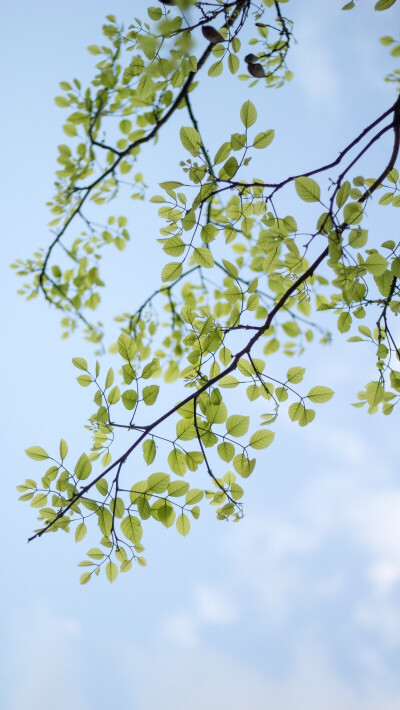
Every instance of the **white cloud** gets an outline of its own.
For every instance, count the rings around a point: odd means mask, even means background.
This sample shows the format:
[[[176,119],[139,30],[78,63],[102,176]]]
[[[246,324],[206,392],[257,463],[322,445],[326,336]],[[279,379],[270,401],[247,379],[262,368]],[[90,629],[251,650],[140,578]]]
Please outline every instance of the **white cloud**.
[[[350,431],[344,427],[337,425],[324,426],[317,419],[314,425],[306,430],[306,436],[309,444],[315,452],[316,445],[324,454],[325,458],[331,461],[333,459],[342,463],[351,464],[360,464],[370,459],[371,452],[363,439],[353,431]]]
[[[190,648],[198,644],[204,626],[214,625],[218,626],[231,624],[238,618],[239,610],[230,597],[229,593],[224,589],[215,585],[205,584],[198,584],[194,589],[187,606],[189,610],[181,610],[167,615],[164,621],[162,635],[179,646]]]
[[[183,647],[191,647],[197,644],[198,638],[198,634],[195,621],[190,614],[183,612],[177,612],[177,613],[169,615],[164,622],[163,632],[165,636]]]
[[[372,598],[367,601],[360,604],[356,607],[354,616],[356,623],[365,629],[373,632],[375,638],[378,638],[381,644],[390,649],[397,649],[400,645],[400,609],[386,600],[380,599]]]
[[[393,588],[400,580],[400,560],[393,562],[387,562],[383,561],[371,566],[370,571],[370,576],[378,592],[382,594],[386,594],[394,589]]]
[[[326,6],[324,14],[315,12],[312,20],[309,14],[306,23],[301,18],[296,22],[295,35],[300,43],[294,50],[296,58],[296,80],[300,82],[304,90],[312,100],[319,102],[323,101],[333,106],[337,104],[339,98],[341,81],[340,74],[335,70],[336,64],[330,43],[327,39],[326,27],[329,8]]]
[[[4,706],[9,710],[41,710],[45,707],[57,707],[57,710],[89,710],[90,705],[82,688],[84,679],[80,672],[79,646],[81,631],[79,623],[75,618],[55,613],[51,603],[40,602],[30,606],[15,613],[10,621],[8,666],[7,671],[9,695]]]
[[[195,587],[195,609],[200,620],[205,623],[220,625],[223,624],[229,624],[235,621],[239,614],[238,609],[229,597],[226,591],[214,586],[202,584]]]
[[[253,710],[298,710],[303,707],[309,710],[337,710],[341,707],[350,710],[398,710],[399,697],[394,690],[390,692],[385,682],[373,682],[367,674],[361,683],[343,678],[322,647],[313,645],[303,639],[297,642],[295,648],[291,649],[292,660],[284,672],[276,673],[273,658],[260,659],[254,663],[239,660],[232,654],[218,652],[210,646],[204,645],[191,651],[178,653],[167,648],[159,648],[157,654],[148,654],[138,647],[133,647],[124,655],[122,672],[124,678],[131,678],[133,673],[140,669],[136,683],[129,687],[131,699],[128,709],[152,710],[160,705],[166,710],[185,710],[189,707],[193,710],[203,710],[208,707],[224,710],[242,710],[247,707]]]

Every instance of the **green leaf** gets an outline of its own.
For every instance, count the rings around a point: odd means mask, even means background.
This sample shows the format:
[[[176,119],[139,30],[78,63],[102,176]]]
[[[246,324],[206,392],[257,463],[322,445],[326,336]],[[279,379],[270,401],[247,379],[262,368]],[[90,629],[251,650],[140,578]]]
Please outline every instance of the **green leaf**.
[[[375,10],[377,11],[381,11],[385,10],[389,8],[393,5],[395,4],[396,0],[378,0],[375,5]]]
[[[254,401],[260,397],[260,390],[258,386],[259,385],[254,384],[253,385],[249,385],[246,390],[247,397],[248,397],[250,401]]]
[[[228,58],[228,67],[231,73],[235,74],[239,68],[240,62],[239,63],[239,58],[235,55],[234,54],[230,54]]]
[[[196,221],[196,217],[195,213],[193,209],[188,211],[182,219],[181,221],[183,229],[186,231],[191,231],[195,225]]]
[[[161,8],[157,7],[150,7],[146,9],[149,16],[153,21],[157,21],[161,18],[162,14],[162,12]]]
[[[367,400],[371,407],[375,407],[383,400],[384,394],[384,389],[382,385],[379,381],[372,381],[366,385],[366,396]]]
[[[193,488],[188,491],[186,495],[185,504],[188,505],[193,505],[199,502],[203,499],[204,495],[204,493],[202,490]]]
[[[294,321],[288,321],[282,324],[282,328],[286,334],[290,336],[291,337],[296,337],[301,334],[300,333],[300,328],[297,322],[293,320]]]
[[[306,176],[302,176],[295,179],[295,188],[298,195],[303,201],[310,202],[316,202],[320,200],[320,187],[316,181]]]
[[[67,442],[63,439],[61,439],[60,442],[60,456],[62,461],[65,459],[68,453],[68,447]]]
[[[170,475],[163,473],[155,473],[150,475],[147,479],[148,490],[156,494],[165,492],[167,488],[170,481]]]
[[[107,467],[111,462],[112,461],[112,457],[109,451],[106,451],[103,456],[101,460],[101,462],[103,467]]]
[[[393,261],[391,265],[391,270],[395,277],[400,278],[400,257],[396,257]]]
[[[77,358],[79,357],[71,359],[74,366],[81,370],[87,370],[88,368],[88,366],[86,360],[82,358]]]
[[[240,415],[233,415],[228,418],[226,424],[226,429],[228,434],[235,437],[240,437],[247,433],[249,425],[249,417]]]
[[[233,277],[233,278],[237,278],[238,276],[238,270],[236,266],[230,262],[222,258],[222,262],[229,275]]]
[[[106,479],[102,478],[97,481],[96,482],[96,487],[100,494],[105,497],[107,495],[108,491],[108,483]]]
[[[188,150],[193,157],[196,157],[200,155],[201,138],[198,132],[195,128],[191,127],[182,127],[180,130],[180,137],[182,144],[186,150]]]
[[[368,237],[368,230],[359,228],[351,231],[348,238],[349,244],[351,247],[356,249],[363,247],[367,243]]]
[[[151,465],[155,459],[156,453],[156,447],[155,443],[153,439],[148,439],[143,442],[142,446],[143,450],[143,457],[147,465]]]
[[[173,481],[168,485],[168,496],[178,497],[182,496],[186,494],[189,488],[189,483],[181,480]]]
[[[350,329],[352,321],[352,317],[351,314],[346,312],[347,313],[341,313],[338,318],[337,325],[339,331],[343,333],[348,332]]]
[[[120,567],[120,572],[123,573],[129,571],[132,567],[132,561],[126,559],[122,561]],[[144,560],[144,558],[139,558],[142,560]]]
[[[57,106],[62,107],[64,108],[69,106],[70,105],[70,101],[64,97],[62,96],[56,96],[54,100]]]
[[[343,213],[345,222],[348,224],[357,224],[361,221],[363,214],[363,205],[359,202],[350,202],[344,206]]]
[[[194,248],[193,255],[193,259],[195,263],[203,267],[208,268],[212,268],[214,265],[214,259],[212,254],[210,250],[205,247],[198,247]]]
[[[87,527],[86,527],[85,523],[81,522],[76,528],[75,533],[75,538],[76,542],[83,540],[86,535],[87,531]]]
[[[139,98],[143,100],[150,96],[153,92],[155,88],[155,85],[148,73],[144,73],[141,77],[138,84],[136,88],[136,93]]]
[[[334,394],[333,390],[327,387],[323,386],[316,386],[311,388],[307,395],[310,400],[314,403],[323,403],[328,401],[332,398]]]
[[[122,395],[122,401],[126,409],[131,410],[135,407],[137,399],[137,392],[133,390],[129,389],[131,390],[125,390]]]
[[[180,450],[175,448],[168,454],[168,463],[172,471],[176,474],[182,476],[186,473],[187,465],[185,454]]]
[[[220,60],[211,65],[208,71],[208,76],[212,77],[216,77],[222,74],[223,68],[223,62]]]
[[[255,449],[263,449],[267,447],[271,444],[274,439],[275,435],[272,431],[266,429],[264,430],[259,430],[254,433],[251,437],[249,443],[250,446]]]
[[[141,524],[140,520],[136,516],[129,515],[122,520],[120,525],[123,535],[129,540],[135,544],[140,543],[143,533]]]
[[[300,383],[303,379],[305,371],[305,368],[299,367],[293,367],[288,369],[286,376],[287,377],[287,381],[294,384]]]
[[[231,151],[231,143],[229,142],[224,142],[218,150],[214,158],[214,165],[215,165],[224,161],[227,159]]]
[[[255,468],[256,459],[249,459],[243,454],[239,454],[235,456],[233,462],[233,466],[235,470],[238,474],[244,478],[248,478]]]
[[[151,514],[151,511],[149,503],[146,497],[142,496],[137,499],[136,504],[137,504],[138,512],[142,520],[145,520],[149,518]]]
[[[171,383],[175,381],[179,378],[180,373],[178,364],[174,361],[171,361],[169,364],[167,369],[164,374],[164,381],[167,383]]]
[[[105,387],[105,389],[107,389],[111,387],[114,381],[114,372],[112,368],[111,367],[108,371],[106,378]]]
[[[202,453],[197,451],[190,451],[186,452],[185,456],[188,468],[191,471],[196,471],[199,465],[203,462],[204,458]]]
[[[168,255],[173,257],[177,257],[181,256],[185,249],[185,244],[179,236],[174,236],[167,240],[167,241],[163,246],[163,251]]]
[[[249,128],[256,122],[257,118],[257,112],[255,107],[253,103],[248,99],[242,106],[240,112],[240,117],[243,124],[245,128]]]
[[[90,474],[92,469],[92,465],[86,453],[82,454],[77,463],[74,470],[76,475],[79,480],[83,480],[87,478]]]
[[[307,425],[313,421],[315,417],[315,411],[311,409],[308,409],[304,408],[304,412],[300,415],[299,420],[299,425],[303,427]]]
[[[303,404],[299,402],[295,402],[289,406],[288,413],[291,420],[292,421],[298,421],[303,414],[305,409]]]
[[[239,380],[232,375],[227,375],[225,376],[219,380],[219,386],[225,388],[232,388],[236,387],[239,383]]]
[[[110,512],[107,508],[103,507],[98,511],[98,525],[100,529],[104,536],[108,537],[110,535],[112,528],[112,516]]]
[[[182,264],[178,262],[171,262],[166,264],[162,270],[161,275],[162,282],[175,281],[182,273]]]
[[[27,448],[25,451],[28,456],[32,459],[37,461],[41,461],[45,460],[49,458],[49,456],[45,449],[39,446],[34,446]]]
[[[47,505],[47,495],[44,493],[37,493],[39,494],[35,495],[31,501],[30,505],[33,507],[37,508],[41,508]]]
[[[252,145],[256,148],[261,149],[266,147],[273,141],[275,134],[274,130],[271,129],[257,134]]]
[[[211,425],[225,422],[227,415],[227,408],[224,402],[221,401],[217,406],[212,404],[207,407],[205,412],[207,419]]]
[[[178,517],[176,522],[176,526],[177,530],[182,536],[186,536],[189,533],[190,529],[190,523],[189,519],[186,514],[182,512]]]
[[[233,178],[237,171],[239,166],[236,157],[231,156],[225,163],[220,170],[218,175],[220,179],[225,180],[229,180]]]
[[[152,507],[152,512],[156,519],[160,521],[166,528],[170,527],[174,524],[175,518],[175,512],[173,507],[169,501],[163,499],[155,502]]]
[[[182,441],[188,441],[196,438],[196,430],[192,422],[186,419],[182,419],[177,422],[176,426],[176,430],[177,438]]]
[[[151,385],[143,388],[142,393],[143,400],[145,404],[149,406],[154,404],[158,396],[159,390],[159,386],[157,385]]]
[[[393,37],[387,35],[380,38],[380,42],[385,46],[387,46],[393,43],[394,41]]]
[[[87,584],[90,580],[92,576],[92,573],[90,572],[84,572],[80,577],[80,584],[85,585],[83,584]]]
[[[90,375],[86,374],[76,377],[79,384],[83,387],[85,387],[89,386],[92,382],[92,378]]]
[[[137,351],[137,347],[133,339],[124,333],[119,336],[117,343],[118,351],[124,360],[131,362],[133,359]]]
[[[121,396],[121,394],[118,386],[114,386],[110,391],[108,395],[108,400],[109,404],[115,404],[120,400]]]
[[[375,276],[379,276],[383,274],[386,270],[388,266],[388,261],[381,255],[377,251],[368,256],[365,262],[365,267],[367,271]]]
[[[115,581],[118,575],[118,569],[117,565],[110,560],[106,565],[106,575],[109,581],[112,583]]]

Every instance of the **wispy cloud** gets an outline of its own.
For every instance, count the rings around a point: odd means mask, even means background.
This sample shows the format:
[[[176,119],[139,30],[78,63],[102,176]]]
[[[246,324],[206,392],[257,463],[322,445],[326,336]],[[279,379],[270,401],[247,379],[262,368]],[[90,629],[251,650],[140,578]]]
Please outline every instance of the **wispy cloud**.
[[[55,613],[51,603],[40,602],[22,609],[10,619],[9,650],[6,672],[8,677],[7,687],[8,697],[3,695],[3,701],[8,710],[41,710],[45,707],[55,707],[59,710],[90,710],[90,704],[83,689],[84,679],[80,669],[80,661],[79,644],[81,631],[79,622],[75,618]]]

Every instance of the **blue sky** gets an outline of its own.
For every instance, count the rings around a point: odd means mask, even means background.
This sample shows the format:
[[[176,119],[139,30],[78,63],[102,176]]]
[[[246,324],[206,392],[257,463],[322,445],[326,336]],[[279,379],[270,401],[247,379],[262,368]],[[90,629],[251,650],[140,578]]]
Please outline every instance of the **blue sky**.
[[[306,710],[387,710],[399,708],[400,604],[400,492],[397,443],[398,415],[372,417],[349,406],[365,382],[374,377],[372,353],[336,334],[332,346],[284,363],[306,365],[310,384],[325,384],[337,391],[334,400],[319,408],[315,422],[303,431],[282,416],[274,445],[260,455],[254,475],[246,481],[246,515],[239,525],[221,524],[206,510],[184,540],[172,530],[145,531],[148,566],[120,576],[113,586],[103,577],[80,588],[78,564],[91,541],[78,545],[62,533],[27,545],[26,540],[35,524],[33,510],[16,501],[15,486],[25,478],[37,475],[39,466],[25,457],[24,448],[37,443],[53,451],[63,435],[76,457],[88,446],[82,425],[91,411],[87,392],[76,385],[72,356],[93,357],[92,349],[78,337],[61,342],[58,316],[38,300],[29,304],[15,294],[19,285],[7,265],[17,257],[25,257],[49,241],[47,201],[51,195],[57,143],[66,142],[61,129],[63,113],[53,102],[60,80],[91,78],[93,60],[84,47],[99,42],[103,17],[110,11],[129,25],[130,14],[142,14],[142,2],[26,2],[2,3],[3,101],[1,195],[3,318],[3,450],[1,631],[3,642],[0,652],[4,709],[13,710],[48,708],[89,710],[122,704],[129,710],[204,708]],[[193,104],[204,121],[208,141],[215,150],[236,125],[241,103],[249,97],[258,107],[260,129],[276,128],[276,142],[259,159],[259,170],[277,177],[311,168],[335,157],[342,147],[395,100],[393,89],[381,77],[397,65],[377,40],[384,34],[400,35],[400,18],[397,6],[384,13],[373,13],[373,1],[361,3],[350,13],[340,13],[341,2],[292,0],[284,9],[295,21],[296,46],[289,61],[296,78],[278,93],[257,88],[250,93],[232,78],[223,85],[211,82]],[[105,271],[107,285],[101,315],[104,321],[140,303],[151,279],[157,278],[164,259],[155,240],[160,225],[155,212],[124,200],[122,210],[130,218],[132,243],[123,256],[111,253]],[[156,150],[147,149],[142,167],[151,195],[160,179],[179,179],[178,120],[167,129]],[[396,213],[370,208],[370,218],[380,242],[397,231]],[[392,147],[388,136],[364,165],[367,174],[379,174]],[[211,105],[218,119],[207,123]]]

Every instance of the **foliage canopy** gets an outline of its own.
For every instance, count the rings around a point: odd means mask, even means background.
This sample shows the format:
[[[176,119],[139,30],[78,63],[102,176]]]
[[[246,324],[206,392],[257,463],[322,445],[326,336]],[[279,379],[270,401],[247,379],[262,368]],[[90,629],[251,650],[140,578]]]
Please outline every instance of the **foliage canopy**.
[[[340,333],[350,333],[349,342],[370,342],[376,357],[377,376],[360,391],[355,406],[390,415],[400,399],[400,352],[394,338],[392,322],[399,312],[400,242],[369,233],[365,209],[374,198],[383,206],[400,207],[399,173],[395,166],[400,144],[400,97],[358,135],[329,163],[273,183],[268,175],[244,179],[254,154],[275,140],[272,127],[254,128],[258,120],[256,105],[245,96],[237,120],[237,132],[227,136],[213,156],[206,143],[193,106],[197,88],[205,72],[217,82],[228,71],[249,87],[283,88],[293,77],[288,65],[293,38],[293,24],[283,11],[290,0],[213,0],[164,0],[146,8],[146,19],[135,18],[126,30],[109,14],[103,29],[105,45],[88,47],[97,64],[91,85],[63,81],[56,104],[69,112],[63,127],[68,143],[60,145],[54,195],[49,204],[53,237],[49,247],[12,266],[27,280],[20,291],[29,298],[40,295],[61,312],[65,338],[81,325],[86,338],[104,353],[105,330],[89,316],[99,305],[102,286],[101,259],[110,244],[123,251],[129,239],[127,217],[111,214],[101,226],[93,220],[88,205],[109,206],[127,184],[134,200],[148,199],[144,177],[138,170],[143,144],[154,143],[171,117],[178,113],[182,162],[149,200],[163,222],[158,240],[166,257],[160,279],[135,312],[119,314],[120,336],[109,349],[116,363],[110,368],[101,357],[92,364],[80,357],[73,358],[79,385],[90,390],[95,405],[88,424],[92,439],[91,449],[70,464],[66,440],[60,439],[59,453],[50,455],[41,445],[27,448],[28,457],[47,466],[39,482],[30,478],[18,487],[22,499],[38,510],[40,526],[30,540],[49,532],[74,530],[76,542],[85,539],[88,524],[96,523],[100,532],[99,546],[88,550],[81,579],[83,585],[103,569],[111,583],[135,561],[144,566],[143,523],[151,519],[186,536],[206,500],[216,508],[217,518],[238,520],[243,516],[241,479],[249,477],[255,468],[257,451],[272,445],[277,418],[285,413],[302,428],[314,421],[317,405],[330,401],[334,391],[318,382],[306,392],[301,386],[305,371],[300,365],[267,367],[268,357],[278,351],[295,359],[316,336],[324,346],[331,339],[328,330],[313,318],[334,312]],[[382,159],[381,173],[374,178],[357,174],[359,162],[388,131],[394,136],[391,152]],[[266,410],[255,427],[250,419],[251,403],[238,414],[229,398],[229,389],[239,389],[246,401],[265,400]],[[300,202],[314,203],[311,229],[298,214]],[[131,437],[129,447],[113,459],[112,448],[124,431]],[[389,35],[380,39],[394,57],[400,56],[400,45]],[[192,487],[189,474],[205,471],[208,487]],[[374,10],[383,12],[397,0],[378,0]],[[291,214],[281,213],[281,194],[291,206]],[[148,472],[136,480],[131,462]],[[206,48],[196,54],[193,41],[200,37]],[[386,78],[399,86],[399,69]],[[353,10],[355,2],[348,2],[342,10]],[[249,41],[246,27],[251,27],[255,34]],[[159,319],[159,302],[166,320]]]

